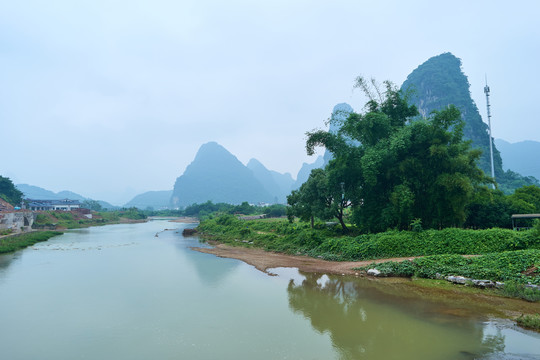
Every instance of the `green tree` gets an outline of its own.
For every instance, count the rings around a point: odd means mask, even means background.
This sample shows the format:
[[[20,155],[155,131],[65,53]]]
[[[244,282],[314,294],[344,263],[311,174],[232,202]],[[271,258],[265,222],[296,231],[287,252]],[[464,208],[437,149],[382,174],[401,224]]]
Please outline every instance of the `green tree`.
[[[365,113],[352,113],[336,134],[324,131],[309,132],[306,144],[307,154],[313,154],[316,146],[322,146],[334,154],[334,158],[327,166],[328,178],[333,180],[333,189],[337,180],[344,185],[344,194],[352,206],[354,222],[365,231],[383,231],[389,228],[407,229],[413,219],[419,218],[426,227],[438,228],[462,225],[466,218],[466,207],[473,195],[476,186],[488,180],[476,164],[481,151],[471,150],[469,142],[463,141],[463,124],[458,110],[451,105],[443,111],[434,112],[426,119],[415,118],[418,114],[416,107],[408,105],[406,96],[388,81],[383,92],[360,77],[356,83],[369,97]]]
[[[512,212],[509,199],[501,190],[494,190],[485,186],[478,188],[469,204],[467,206],[467,219],[464,226],[475,229],[484,229],[497,227],[506,228],[511,228],[512,224],[511,219],[511,214]]]
[[[99,202],[95,200],[87,199],[88,200],[84,200],[81,206],[84,208],[89,209],[95,211],[103,211],[102,206]]]
[[[336,218],[345,232],[348,230],[344,220],[344,211],[351,203],[344,195],[343,186],[342,186],[337,172],[332,172],[332,169],[313,169],[309,178],[299,189],[292,192],[287,198],[289,206],[288,213],[289,217],[296,216],[302,220],[311,222],[311,227],[314,227],[314,218],[318,218],[324,220]]]
[[[7,177],[0,176],[0,197],[7,202],[14,206],[20,206],[23,197],[23,193],[17,189],[11,180]]]

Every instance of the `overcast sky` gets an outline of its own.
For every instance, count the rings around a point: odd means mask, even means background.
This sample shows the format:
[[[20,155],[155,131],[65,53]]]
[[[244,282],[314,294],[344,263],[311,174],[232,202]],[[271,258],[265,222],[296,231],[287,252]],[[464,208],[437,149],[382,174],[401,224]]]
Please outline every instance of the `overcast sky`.
[[[512,142],[540,139],[537,86],[540,79],[540,2],[534,1],[291,1],[183,1],[156,0],[28,1],[1,1],[0,6],[0,141],[1,145],[0,175],[9,176],[16,183],[28,183],[55,191],[68,190],[121,205],[141,191],[170,189],[203,143],[216,140],[245,163],[253,156],[270,169],[296,175],[302,163],[314,161],[304,151],[305,131],[323,127],[336,103],[347,102],[360,111],[365,100],[353,87],[354,77],[362,75],[401,84],[412,70],[431,57],[447,51],[462,59],[463,70],[470,80],[472,96],[486,120],[483,87],[486,73],[491,90],[493,136]]]

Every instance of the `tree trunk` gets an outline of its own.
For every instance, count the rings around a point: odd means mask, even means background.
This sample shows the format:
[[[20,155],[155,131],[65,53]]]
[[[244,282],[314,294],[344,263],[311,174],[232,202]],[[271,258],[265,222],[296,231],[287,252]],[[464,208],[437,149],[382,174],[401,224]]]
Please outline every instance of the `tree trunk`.
[[[311,226],[312,230],[314,227],[314,218],[312,215],[310,219]]]
[[[344,233],[348,232],[348,229],[345,224],[343,220],[343,211],[341,210],[342,211],[338,211],[337,217],[342,227],[342,229]]]

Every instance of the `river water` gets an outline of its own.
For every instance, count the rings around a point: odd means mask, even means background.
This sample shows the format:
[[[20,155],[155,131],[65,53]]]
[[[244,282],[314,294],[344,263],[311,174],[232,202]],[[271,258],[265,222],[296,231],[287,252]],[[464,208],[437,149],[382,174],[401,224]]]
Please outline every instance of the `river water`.
[[[180,230],[189,225],[158,221],[148,223],[112,225],[71,231],[17,253],[0,256],[0,359],[131,359],[401,359],[540,359],[540,336],[480,318],[458,316],[449,308],[425,299],[387,294],[368,280],[318,274],[300,273],[294,269],[273,269],[278,276],[270,276],[240,261],[220,258],[191,250],[190,246],[202,246],[196,238],[183,238]]]

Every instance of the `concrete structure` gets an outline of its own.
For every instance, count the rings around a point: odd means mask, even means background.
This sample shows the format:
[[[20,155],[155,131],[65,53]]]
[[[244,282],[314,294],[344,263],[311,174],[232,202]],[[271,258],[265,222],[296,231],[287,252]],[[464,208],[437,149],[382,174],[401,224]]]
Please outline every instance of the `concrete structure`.
[[[6,212],[0,212],[0,230],[12,230],[14,233],[24,231],[30,231],[34,220],[34,216],[33,212],[26,210],[16,210],[18,211]]]
[[[35,211],[60,210],[67,211],[71,211],[75,209],[79,209],[81,204],[78,200],[71,200],[67,199],[57,200],[42,200],[24,199],[28,204],[28,209]]]
[[[0,198],[0,230],[12,230],[14,233],[22,231],[30,231],[34,220],[34,215],[31,211],[25,210],[15,210],[13,206]]]

